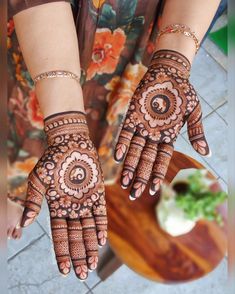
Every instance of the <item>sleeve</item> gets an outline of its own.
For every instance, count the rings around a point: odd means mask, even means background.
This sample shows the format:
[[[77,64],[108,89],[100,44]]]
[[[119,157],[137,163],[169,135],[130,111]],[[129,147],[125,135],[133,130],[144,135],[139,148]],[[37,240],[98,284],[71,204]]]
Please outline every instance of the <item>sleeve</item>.
[[[25,10],[32,7],[48,3],[53,2],[66,2],[71,3],[71,0],[8,0],[8,18],[10,18],[21,11]]]

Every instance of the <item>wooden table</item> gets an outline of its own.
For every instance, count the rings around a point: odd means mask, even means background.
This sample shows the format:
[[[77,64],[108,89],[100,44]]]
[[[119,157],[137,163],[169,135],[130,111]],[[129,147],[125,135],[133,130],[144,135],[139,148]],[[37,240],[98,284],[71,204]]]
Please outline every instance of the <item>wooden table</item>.
[[[121,189],[119,182],[117,184],[106,187],[106,195],[109,225],[109,230],[108,234],[110,246],[120,261],[139,274],[149,279],[164,283],[171,283],[184,282],[197,279],[204,276],[215,268],[223,258],[226,253],[227,244],[226,227],[226,209],[222,211],[224,218],[224,226],[220,227],[215,222],[205,221],[199,221],[192,231],[187,234],[177,237],[173,237],[163,231],[158,225],[155,213],[155,207],[160,198],[148,195],[148,187],[143,196],[135,201],[130,201],[128,197],[130,191]],[[204,168],[201,164],[192,158],[178,152],[174,152],[166,178],[169,183],[180,169],[193,168]]]

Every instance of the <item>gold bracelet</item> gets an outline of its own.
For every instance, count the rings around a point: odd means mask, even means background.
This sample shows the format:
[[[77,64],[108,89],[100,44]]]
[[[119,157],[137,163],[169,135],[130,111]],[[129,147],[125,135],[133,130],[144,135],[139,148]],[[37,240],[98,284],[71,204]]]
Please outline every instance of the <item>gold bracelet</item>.
[[[35,84],[40,80],[48,78],[52,78],[61,77],[70,78],[74,79],[79,82],[80,78],[79,76],[69,71],[61,70],[52,70],[54,71],[50,71],[42,73],[36,76],[33,80]]]
[[[196,36],[195,32],[191,31],[191,30],[188,26],[181,24],[172,24],[167,26],[163,29],[157,34],[157,40],[163,35],[169,33],[181,33],[188,37],[192,38],[194,40],[196,48],[196,53],[198,52],[200,45],[200,43],[197,37]]]

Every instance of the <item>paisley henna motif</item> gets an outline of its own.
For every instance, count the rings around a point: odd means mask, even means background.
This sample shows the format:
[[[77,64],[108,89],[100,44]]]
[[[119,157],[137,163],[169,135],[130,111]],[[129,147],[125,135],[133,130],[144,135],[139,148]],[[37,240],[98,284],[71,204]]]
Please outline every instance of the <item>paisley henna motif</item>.
[[[48,147],[29,176],[28,185],[28,191],[21,225],[24,226],[28,225],[34,221],[40,210],[44,194],[47,200],[50,213],[52,234],[56,258],[60,272],[65,275],[69,273],[71,265],[71,260],[75,272],[79,279],[83,280],[87,278],[88,274],[88,269],[93,270],[97,267],[98,259],[98,245],[102,246],[105,244],[107,236],[107,225],[106,204],[104,196],[104,187],[103,178],[96,150],[89,138],[89,134],[84,113],[78,112],[65,112],[48,117],[45,121],[45,130],[47,137]]]
[[[155,195],[160,188],[161,184],[164,179],[173,151],[173,145],[183,125],[187,121],[189,139],[194,149],[202,155],[208,155],[209,149],[204,133],[201,118],[202,116],[200,103],[195,90],[189,81],[190,69],[191,68],[189,60],[178,52],[171,50],[159,50],[154,54],[148,70],[139,84],[131,100],[122,129],[119,136],[114,155],[116,161],[120,162],[125,159],[121,180],[122,187],[127,188],[133,182],[130,199],[133,200],[141,196],[152,173],[150,189],[150,194]]]

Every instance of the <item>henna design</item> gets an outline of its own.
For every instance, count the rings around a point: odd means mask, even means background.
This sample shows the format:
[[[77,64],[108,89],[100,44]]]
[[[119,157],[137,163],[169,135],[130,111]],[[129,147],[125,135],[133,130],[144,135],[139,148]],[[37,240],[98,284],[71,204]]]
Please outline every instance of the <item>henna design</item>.
[[[133,182],[130,199],[133,200],[141,196],[153,171],[151,182],[150,193],[152,195],[156,194],[166,174],[167,170],[173,151],[173,145],[183,125],[187,121],[189,139],[194,149],[202,155],[208,155],[209,149],[207,142],[205,138],[201,118],[202,116],[200,103],[195,90],[189,81],[190,70],[191,68],[189,60],[178,52],[171,50],[159,50],[154,54],[147,72],[139,84],[131,100],[121,132],[120,132],[114,155],[115,160],[119,162],[125,159],[121,179],[122,188],[127,188]]]
[[[95,147],[89,138],[89,133],[84,113],[79,112],[65,112],[48,117],[45,121],[45,130],[47,137],[48,147],[29,176],[27,196],[21,225],[26,226],[33,222],[40,211],[44,194],[47,200],[50,213],[52,234],[56,258],[60,272],[66,276],[69,272],[72,264],[75,272],[79,279],[83,280],[87,278],[88,274],[88,269],[93,270],[97,267],[98,259],[98,245],[102,246],[106,243],[107,235],[107,219],[103,177]]]

